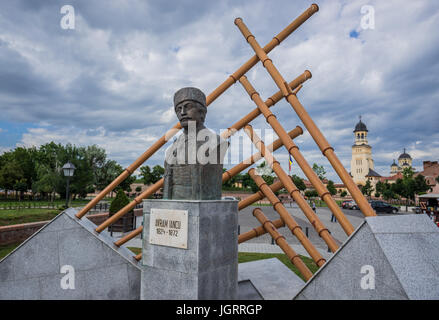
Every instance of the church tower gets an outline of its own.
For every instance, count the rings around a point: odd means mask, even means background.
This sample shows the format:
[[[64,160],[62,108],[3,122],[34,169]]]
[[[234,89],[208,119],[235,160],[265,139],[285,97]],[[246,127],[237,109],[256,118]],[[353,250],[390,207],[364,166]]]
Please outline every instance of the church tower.
[[[354,131],[355,141],[352,147],[351,172],[354,182],[358,185],[366,185],[366,176],[369,175],[371,169],[373,173],[374,163],[372,157],[372,147],[368,144],[367,135],[368,131],[366,126],[361,120],[361,115],[360,120],[356,125]]]
[[[400,172],[402,172],[404,168],[407,168],[412,167],[412,159],[410,155],[406,153],[406,149],[404,147],[404,150],[402,154],[400,155],[398,159],[398,163],[400,168]]]

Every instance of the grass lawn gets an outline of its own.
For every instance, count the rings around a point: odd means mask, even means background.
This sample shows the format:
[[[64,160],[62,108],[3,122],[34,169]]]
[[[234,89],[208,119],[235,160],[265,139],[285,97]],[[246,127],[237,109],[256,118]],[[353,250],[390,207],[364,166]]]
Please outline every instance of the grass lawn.
[[[43,208],[57,209],[65,205],[65,200],[55,200],[54,202],[46,201],[12,201],[0,200],[0,210],[9,210],[38,208],[45,209]],[[79,199],[81,200],[73,200],[69,203],[71,207],[78,207],[83,206],[88,203],[88,200]]]
[[[51,220],[61,212],[61,210],[53,209],[29,209],[11,210],[0,210],[0,226],[4,226],[18,224],[34,222]]]
[[[2,246],[0,246],[0,260],[15,249],[17,247],[22,243],[20,242],[18,243]]]
[[[273,258],[277,258],[300,277],[305,281],[306,281],[304,277],[300,274],[297,268],[291,263],[289,259],[285,254],[259,253],[254,253],[238,252],[238,263],[248,262],[258,260]],[[310,270],[313,274],[319,269],[312,259],[304,256],[300,256],[302,260]],[[127,247],[137,255],[141,252],[141,248],[131,247]]]

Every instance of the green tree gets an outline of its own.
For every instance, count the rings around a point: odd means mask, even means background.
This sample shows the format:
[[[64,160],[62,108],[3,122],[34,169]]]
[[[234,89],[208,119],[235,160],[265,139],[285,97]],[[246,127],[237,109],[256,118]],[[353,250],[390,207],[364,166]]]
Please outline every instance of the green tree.
[[[365,185],[363,187],[362,185],[361,191],[363,194],[369,197],[371,196],[373,189],[373,188],[371,184],[370,180],[367,180]]]
[[[306,190],[306,186],[303,180],[303,179],[296,175],[292,175],[291,178],[293,182],[300,191],[302,191]]]
[[[155,183],[153,182],[154,178],[151,169],[148,165],[145,165],[140,167],[140,175],[142,178],[143,182],[145,185],[149,185]]]
[[[320,179],[323,180],[327,178],[325,178],[326,172],[323,166],[319,166],[318,164],[314,163],[312,168],[313,170]]]
[[[95,183],[96,189],[101,190],[102,190],[118,177],[120,173],[120,167],[115,160],[108,160],[101,166],[103,167],[98,168],[95,173]]]
[[[327,186],[327,188],[331,195],[335,195],[337,193],[337,189],[336,189],[333,181],[329,180]]]
[[[247,173],[249,172],[247,172],[242,175],[242,183],[244,188],[247,189],[251,188],[252,182],[252,180],[249,174]]]
[[[258,164],[257,168],[256,172],[264,173],[261,176],[265,182],[269,185],[273,184],[275,178],[273,173],[266,162],[264,160],[259,166]],[[250,178],[251,179],[250,186],[252,190],[252,192],[256,193],[259,189],[255,182]],[[277,194],[277,193],[278,192],[274,193]]]
[[[378,181],[375,186],[375,191],[378,193],[383,194],[383,191],[384,193],[386,187],[384,183],[380,181]]]
[[[347,194],[348,193],[344,190],[340,193],[340,197],[344,198]]]
[[[117,193],[115,198],[112,201],[110,205],[109,211],[110,215],[112,215],[116,213],[121,209],[130,203],[129,199],[126,195],[125,192],[121,189],[119,189]]]
[[[24,192],[32,189],[32,183],[36,180],[35,157],[36,148],[34,147],[30,148],[18,147],[13,150],[5,153],[0,156],[0,187],[6,189],[6,195],[8,190],[14,190],[19,196],[18,197],[20,201],[23,197]]]
[[[13,152],[13,156],[14,160],[18,165],[21,169],[23,173],[23,178],[17,183],[17,187],[21,190],[15,189],[20,192],[20,197],[22,197],[23,193],[27,191],[32,189],[32,185],[35,180],[37,176],[36,171],[36,156],[35,158],[36,151],[36,147],[27,148],[21,147],[17,147]]]
[[[5,190],[6,197],[9,190],[13,190],[16,191],[15,187],[18,181],[23,181],[24,177],[23,171],[19,165],[14,159],[12,154],[4,155],[7,159],[0,169],[0,187]]]
[[[235,183],[239,181],[242,181],[242,175],[240,174],[238,174],[232,177],[228,180],[223,183],[223,187],[227,188],[225,189],[230,188],[228,189],[232,188]],[[223,173],[224,173],[228,170],[225,168],[223,168]]]
[[[40,193],[44,198],[47,194],[51,196],[51,200],[53,201],[56,190],[56,186],[62,183],[62,178],[60,174],[55,170],[48,165],[44,163],[37,163],[37,180],[32,184],[32,189],[34,193]]]
[[[116,190],[121,189],[128,192],[131,191],[131,184],[133,184],[136,180],[136,176],[132,175],[128,177],[116,188]],[[118,164],[117,163],[118,176],[124,172],[124,171],[123,167]]]
[[[153,167],[152,171],[153,183],[155,183],[160,180],[163,177],[165,169],[159,165],[157,165]]]
[[[305,196],[308,198],[318,197],[318,192],[314,189],[309,190],[305,191]]]
[[[419,174],[414,178],[414,171],[410,168],[405,168],[403,171],[403,179],[398,179],[394,185],[394,189],[395,193],[406,199],[406,211],[410,200],[414,201],[416,195],[423,192],[427,191],[431,188],[427,183],[424,176]]]

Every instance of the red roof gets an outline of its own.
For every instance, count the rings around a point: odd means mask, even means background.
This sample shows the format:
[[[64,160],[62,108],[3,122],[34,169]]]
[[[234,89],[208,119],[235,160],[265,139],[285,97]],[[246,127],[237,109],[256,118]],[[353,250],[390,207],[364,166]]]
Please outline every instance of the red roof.
[[[392,176],[386,177],[380,177],[380,181],[382,182],[389,181],[396,181],[397,179],[401,179],[403,178],[403,174],[400,172],[398,172],[398,173]]]

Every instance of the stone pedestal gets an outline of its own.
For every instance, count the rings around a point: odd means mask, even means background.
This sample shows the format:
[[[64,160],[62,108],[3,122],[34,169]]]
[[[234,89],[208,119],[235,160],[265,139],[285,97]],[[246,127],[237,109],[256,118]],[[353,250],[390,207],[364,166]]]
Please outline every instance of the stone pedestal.
[[[223,200],[144,200],[144,218],[141,283],[141,298],[146,300],[163,299],[177,300],[182,299],[237,299],[238,264],[238,236],[237,231],[238,219],[237,201]],[[153,244],[150,243],[150,233],[151,209],[182,210],[187,211],[187,248]],[[153,222],[153,232],[157,231],[157,223]]]
[[[437,266],[439,259],[439,230],[426,214],[410,214],[408,215],[399,215],[366,217],[365,220],[337,251],[314,275],[294,298],[298,300],[411,300],[439,300],[439,270]]]

